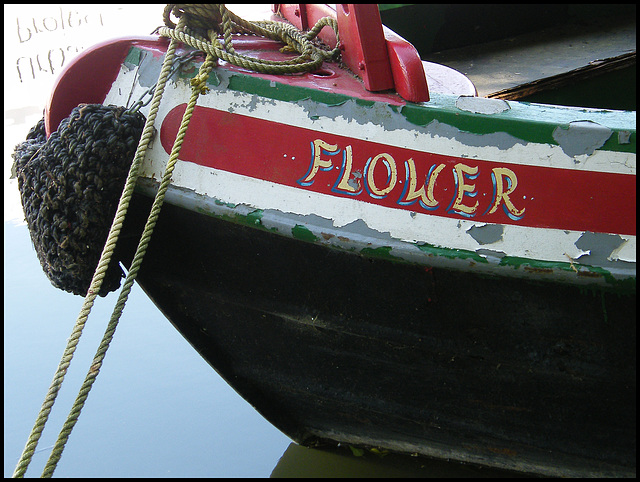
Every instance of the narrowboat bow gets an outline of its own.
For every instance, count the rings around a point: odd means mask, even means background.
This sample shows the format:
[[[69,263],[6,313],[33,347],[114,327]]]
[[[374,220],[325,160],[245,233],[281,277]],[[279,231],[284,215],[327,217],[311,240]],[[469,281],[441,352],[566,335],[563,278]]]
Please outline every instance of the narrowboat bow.
[[[171,322],[225,380],[273,424],[300,444],[338,443],[372,447],[546,475],[635,475],[636,151],[635,112],[521,102],[476,96],[476,88],[465,76],[445,66],[421,61],[412,45],[380,24],[378,10],[364,5],[337,6],[278,5],[266,16],[307,30],[327,14],[337,20],[342,61],[326,62],[311,72],[282,75],[256,72],[220,60],[210,73],[207,94],[198,99],[152,240],[136,280]],[[163,37],[116,40],[85,51],[59,78],[45,117],[49,134],[80,103],[128,106],[155,83],[169,42]],[[167,86],[157,115],[157,134],[148,150],[118,248],[118,257],[128,267],[170,153],[202,56],[185,57],[195,50],[183,44],[176,54],[187,61]],[[275,61],[293,57],[277,41],[243,35],[233,38],[234,49],[244,55]],[[319,36],[331,48],[337,47],[335,32],[325,27]]]

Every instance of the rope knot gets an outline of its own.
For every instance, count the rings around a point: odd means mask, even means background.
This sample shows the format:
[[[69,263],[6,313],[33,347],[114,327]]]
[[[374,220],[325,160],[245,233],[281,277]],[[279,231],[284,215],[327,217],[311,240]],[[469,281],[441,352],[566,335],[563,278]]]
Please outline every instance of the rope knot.
[[[186,25],[193,29],[201,29],[205,31],[209,29],[215,29],[219,34],[223,30],[221,25],[223,18],[221,11],[221,4],[169,4],[164,8],[163,18],[165,25],[170,28],[176,28],[176,24],[170,19],[171,13],[177,18],[186,17]]]
[[[200,73],[193,77],[190,82],[194,89],[194,90],[198,90],[200,94],[207,94],[210,89],[206,85],[207,80],[210,75]]]

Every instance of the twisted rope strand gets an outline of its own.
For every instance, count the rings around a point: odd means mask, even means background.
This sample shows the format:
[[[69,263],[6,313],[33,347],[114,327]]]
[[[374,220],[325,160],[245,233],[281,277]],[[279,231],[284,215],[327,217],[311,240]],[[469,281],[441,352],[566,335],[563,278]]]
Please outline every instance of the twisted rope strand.
[[[148,144],[154,134],[153,126],[168,77],[178,41],[205,52],[207,56],[198,74],[192,81],[192,93],[143,233],[111,318],[88,373],[58,438],[43,472],[42,477],[51,477],[60,458],[65,445],[98,374],[146,250],[157,221],[185,135],[199,95],[206,91],[206,81],[218,58],[235,65],[262,73],[281,74],[311,71],[319,68],[322,62],[339,53],[339,46],[330,51],[321,49],[309,42],[326,26],[331,26],[338,36],[336,20],[326,18],[320,20],[307,34],[303,34],[293,26],[279,22],[247,22],[226,9],[223,5],[179,5],[171,4],[166,7],[163,16],[167,26],[160,29],[160,34],[171,39],[152,101],[150,111],[105,245],[83,304],[57,370],[23,452],[12,477],[23,477],[31,460],[74,353],[87,319],[100,288],[116,245],[137,180],[139,168],[144,158]],[[257,34],[283,42],[301,54],[296,58],[285,61],[269,61],[256,59],[236,54],[232,44],[231,32],[240,32]],[[224,34],[224,47],[216,38],[221,29]],[[177,27],[170,19],[170,13],[180,17]],[[198,34],[197,29],[206,29],[209,40]]]
[[[177,44],[175,41],[170,44],[164,61],[159,79],[159,83],[153,98],[149,114],[131,167],[119,202],[118,207],[97,267],[88,291],[60,362],[22,454],[12,477],[23,477],[30,463],[71,361],[92,307],[98,294],[123,224],[138,176],[139,169],[149,143],[154,134],[153,126],[174,56]]]
[[[161,35],[178,40],[197,49],[237,66],[262,73],[275,74],[290,74],[317,70],[323,62],[339,54],[340,50],[339,46],[331,50],[325,50],[316,46],[311,42],[325,26],[329,26],[335,31],[339,41],[336,19],[328,17],[319,20],[313,28],[305,34],[292,25],[275,21],[266,21],[250,22],[239,17],[222,5],[181,5],[169,4],[165,10],[164,20],[166,25],[158,30]],[[233,48],[231,34],[235,32],[251,33],[282,42],[301,55],[292,59],[281,61],[258,59],[237,54]],[[196,31],[204,25],[213,26],[215,31],[223,33],[224,47],[216,37],[209,35],[211,41],[206,40]],[[176,30],[170,18],[171,13],[181,18],[187,16],[189,28],[182,31]]]
[[[204,90],[210,72],[217,62],[209,55],[201,66],[198,74],[191,82],[193,86],[191,95],[178,132],[157,193],[128,273],[113,311],[111,318],[88,373],[58,438],[43,472],[42,477],[51,477],[61,456],[69,436],[78,418],[94,382],[99,373],[105,356],[118,324],[121,315],[142,262],[160,213],[183,142],[200,93]]]

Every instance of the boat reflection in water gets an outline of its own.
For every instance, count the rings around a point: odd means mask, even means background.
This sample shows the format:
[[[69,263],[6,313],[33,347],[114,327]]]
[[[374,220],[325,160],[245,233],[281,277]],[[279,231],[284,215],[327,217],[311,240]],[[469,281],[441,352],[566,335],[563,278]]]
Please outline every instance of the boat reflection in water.
[[[308,448],[292,443],[286,450],[271,474],[271,478],[306,477],[356,477],[360,478],[369,477],[396,477],[411,478],[415,477],[430,478],[445,477],[449,478],[456,477],[472,478],[477,477],[491,477],[495,478],[512,477],[528,477],[528,475],[520,473],[422,457],[364,451],[346,446],[319,448]]]

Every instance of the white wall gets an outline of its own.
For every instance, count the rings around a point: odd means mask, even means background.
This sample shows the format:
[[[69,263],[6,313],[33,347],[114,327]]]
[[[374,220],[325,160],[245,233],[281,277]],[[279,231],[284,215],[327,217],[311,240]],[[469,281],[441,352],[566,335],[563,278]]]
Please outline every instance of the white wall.
[[[162,25],[163,5],[63,5],[51,4],[37,5],[29,4],[5,5],[4,10],[4,216],[5,221],[22,222],[23,218],[17,187],[17,181],[9,179],[12,161],[11,154],[16,144],[23,141],[30,128],[40,119],[55,79],[62,69],[85,48],[111,38],[133,35],[148,35],[158,26]]]

